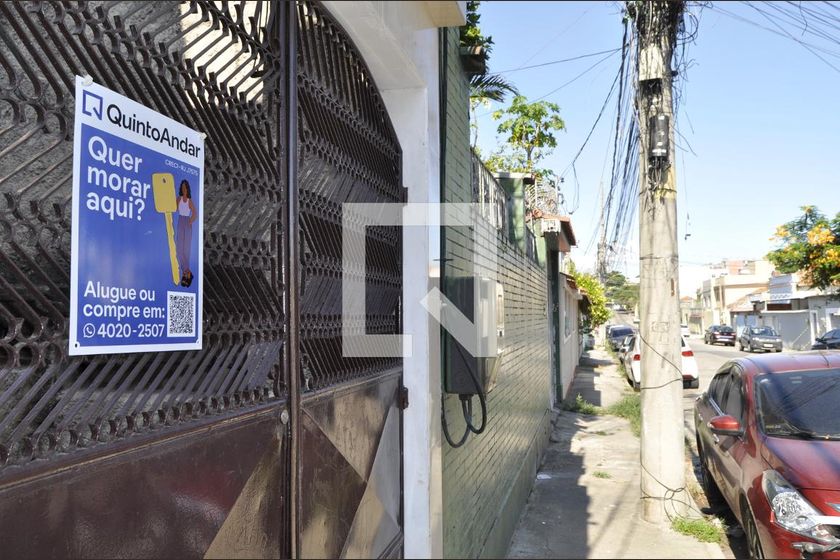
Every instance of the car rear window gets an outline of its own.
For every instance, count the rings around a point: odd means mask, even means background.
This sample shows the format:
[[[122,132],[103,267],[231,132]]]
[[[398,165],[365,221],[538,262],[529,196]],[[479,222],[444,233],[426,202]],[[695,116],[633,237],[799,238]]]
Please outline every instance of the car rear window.
[[[840,402],[840,369],[763,375],[756,378],[758,401],[758,410],[763,432],[769,436],[807,438],[823,438],[840,439],[840,416],[836,412],[837,403]]]
[[[610,332],[610,338],[617,338],[627,336],[633,334],[633,330],[630,328],[613,328]]]
[[[722,333],[733,333],[734,331],[731,327],[727,326],[723,326],[725,327],[720,327],[719,332]]]

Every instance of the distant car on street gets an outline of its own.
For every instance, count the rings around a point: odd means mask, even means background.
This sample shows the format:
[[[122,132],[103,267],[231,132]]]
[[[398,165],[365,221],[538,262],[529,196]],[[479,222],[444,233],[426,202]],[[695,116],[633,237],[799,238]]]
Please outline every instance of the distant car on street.
[[[738,340],[739,349],[743,351],[754,352],[758,351],[773,352],[782,352],[782,339],[771,326],[761,326],[759,327],[749,327],[745,328]]]
[[[611,348],[616,351],[620,348],[621,344],[625,337],[634,334],[635,330],[631,327],[626,325],[617,325],[610,328],[607,337],[607,341]]]
[[[815,341],[811,348],[813,350],[836,349],[840,349],[840,329],[834,329],[815,339]]]
[[[721,343],[732,346],[735,346],[736,340],[736,334],[732,327],[725,325],[712,325],[704,332],[704,342],[707,344],[716,344]]]
[[[680,337],[681,343],[681,370],[684,388],[699,388],[699,371],[697,362],[692,350],[684,337]],[[623,363],[625,371],[629,383],[637,392],[641,387],[641,350],[640,337],[636,336],[634,338],[632,349],[628,350],[624,356]]]
[[[703,485],[711,505],[725,500],[744,530],[751,558],[840,558],[840,431],[840,415],[836,413],[840,395],[840,353],[813,352],[742,358],[728,362],[717,371],[708,388],[695,402],[694,413],[697,446]]]

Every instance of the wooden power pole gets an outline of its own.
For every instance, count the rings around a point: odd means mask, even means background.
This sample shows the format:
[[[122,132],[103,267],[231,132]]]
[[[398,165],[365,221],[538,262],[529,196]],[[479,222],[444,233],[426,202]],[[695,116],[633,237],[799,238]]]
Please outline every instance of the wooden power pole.
[[[639,149],[640,184],[639,195],[640,248],[640,318],[639,331],[641,338],[641,447],[643,516],[647,521],[660,522],[686,513],[683,398],[679,309],[676,181],[673,152],[674,140],[671,62],[678,24],[684,7],[683,1],[628,1],[628,14],[635,22],[638,51],[638,80],[635,99],[640,135]]]

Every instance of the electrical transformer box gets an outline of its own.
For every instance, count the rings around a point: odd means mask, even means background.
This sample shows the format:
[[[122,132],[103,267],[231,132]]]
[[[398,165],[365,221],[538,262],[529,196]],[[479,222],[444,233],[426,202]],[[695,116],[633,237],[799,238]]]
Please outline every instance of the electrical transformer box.
[[[444,371],[443,379],[444,391],[451,394],[468,395],[487,394],[494,386],[501,359],[501,342],[504,336],[504,294],[501,284],[493,279],[467,276],[447,279],[445,285],[445,295],[453,305],[475,326],[469,335],[469,340],[458,340],[449,330],[444,329],[443,339]]]
[[[669,158],[669,146],[670,136],[669,117],[664,114],[658,114],[651,117],[649,123],[649,159],[654,160],[667,161]]]

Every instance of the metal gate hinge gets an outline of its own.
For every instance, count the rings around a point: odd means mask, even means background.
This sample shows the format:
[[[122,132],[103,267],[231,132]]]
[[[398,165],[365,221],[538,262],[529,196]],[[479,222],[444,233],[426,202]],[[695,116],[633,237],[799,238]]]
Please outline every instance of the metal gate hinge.
[[[401,410],[407,409],[409,405],[409,392],[408,388],[403,386],[399,389],[398,405]]]

